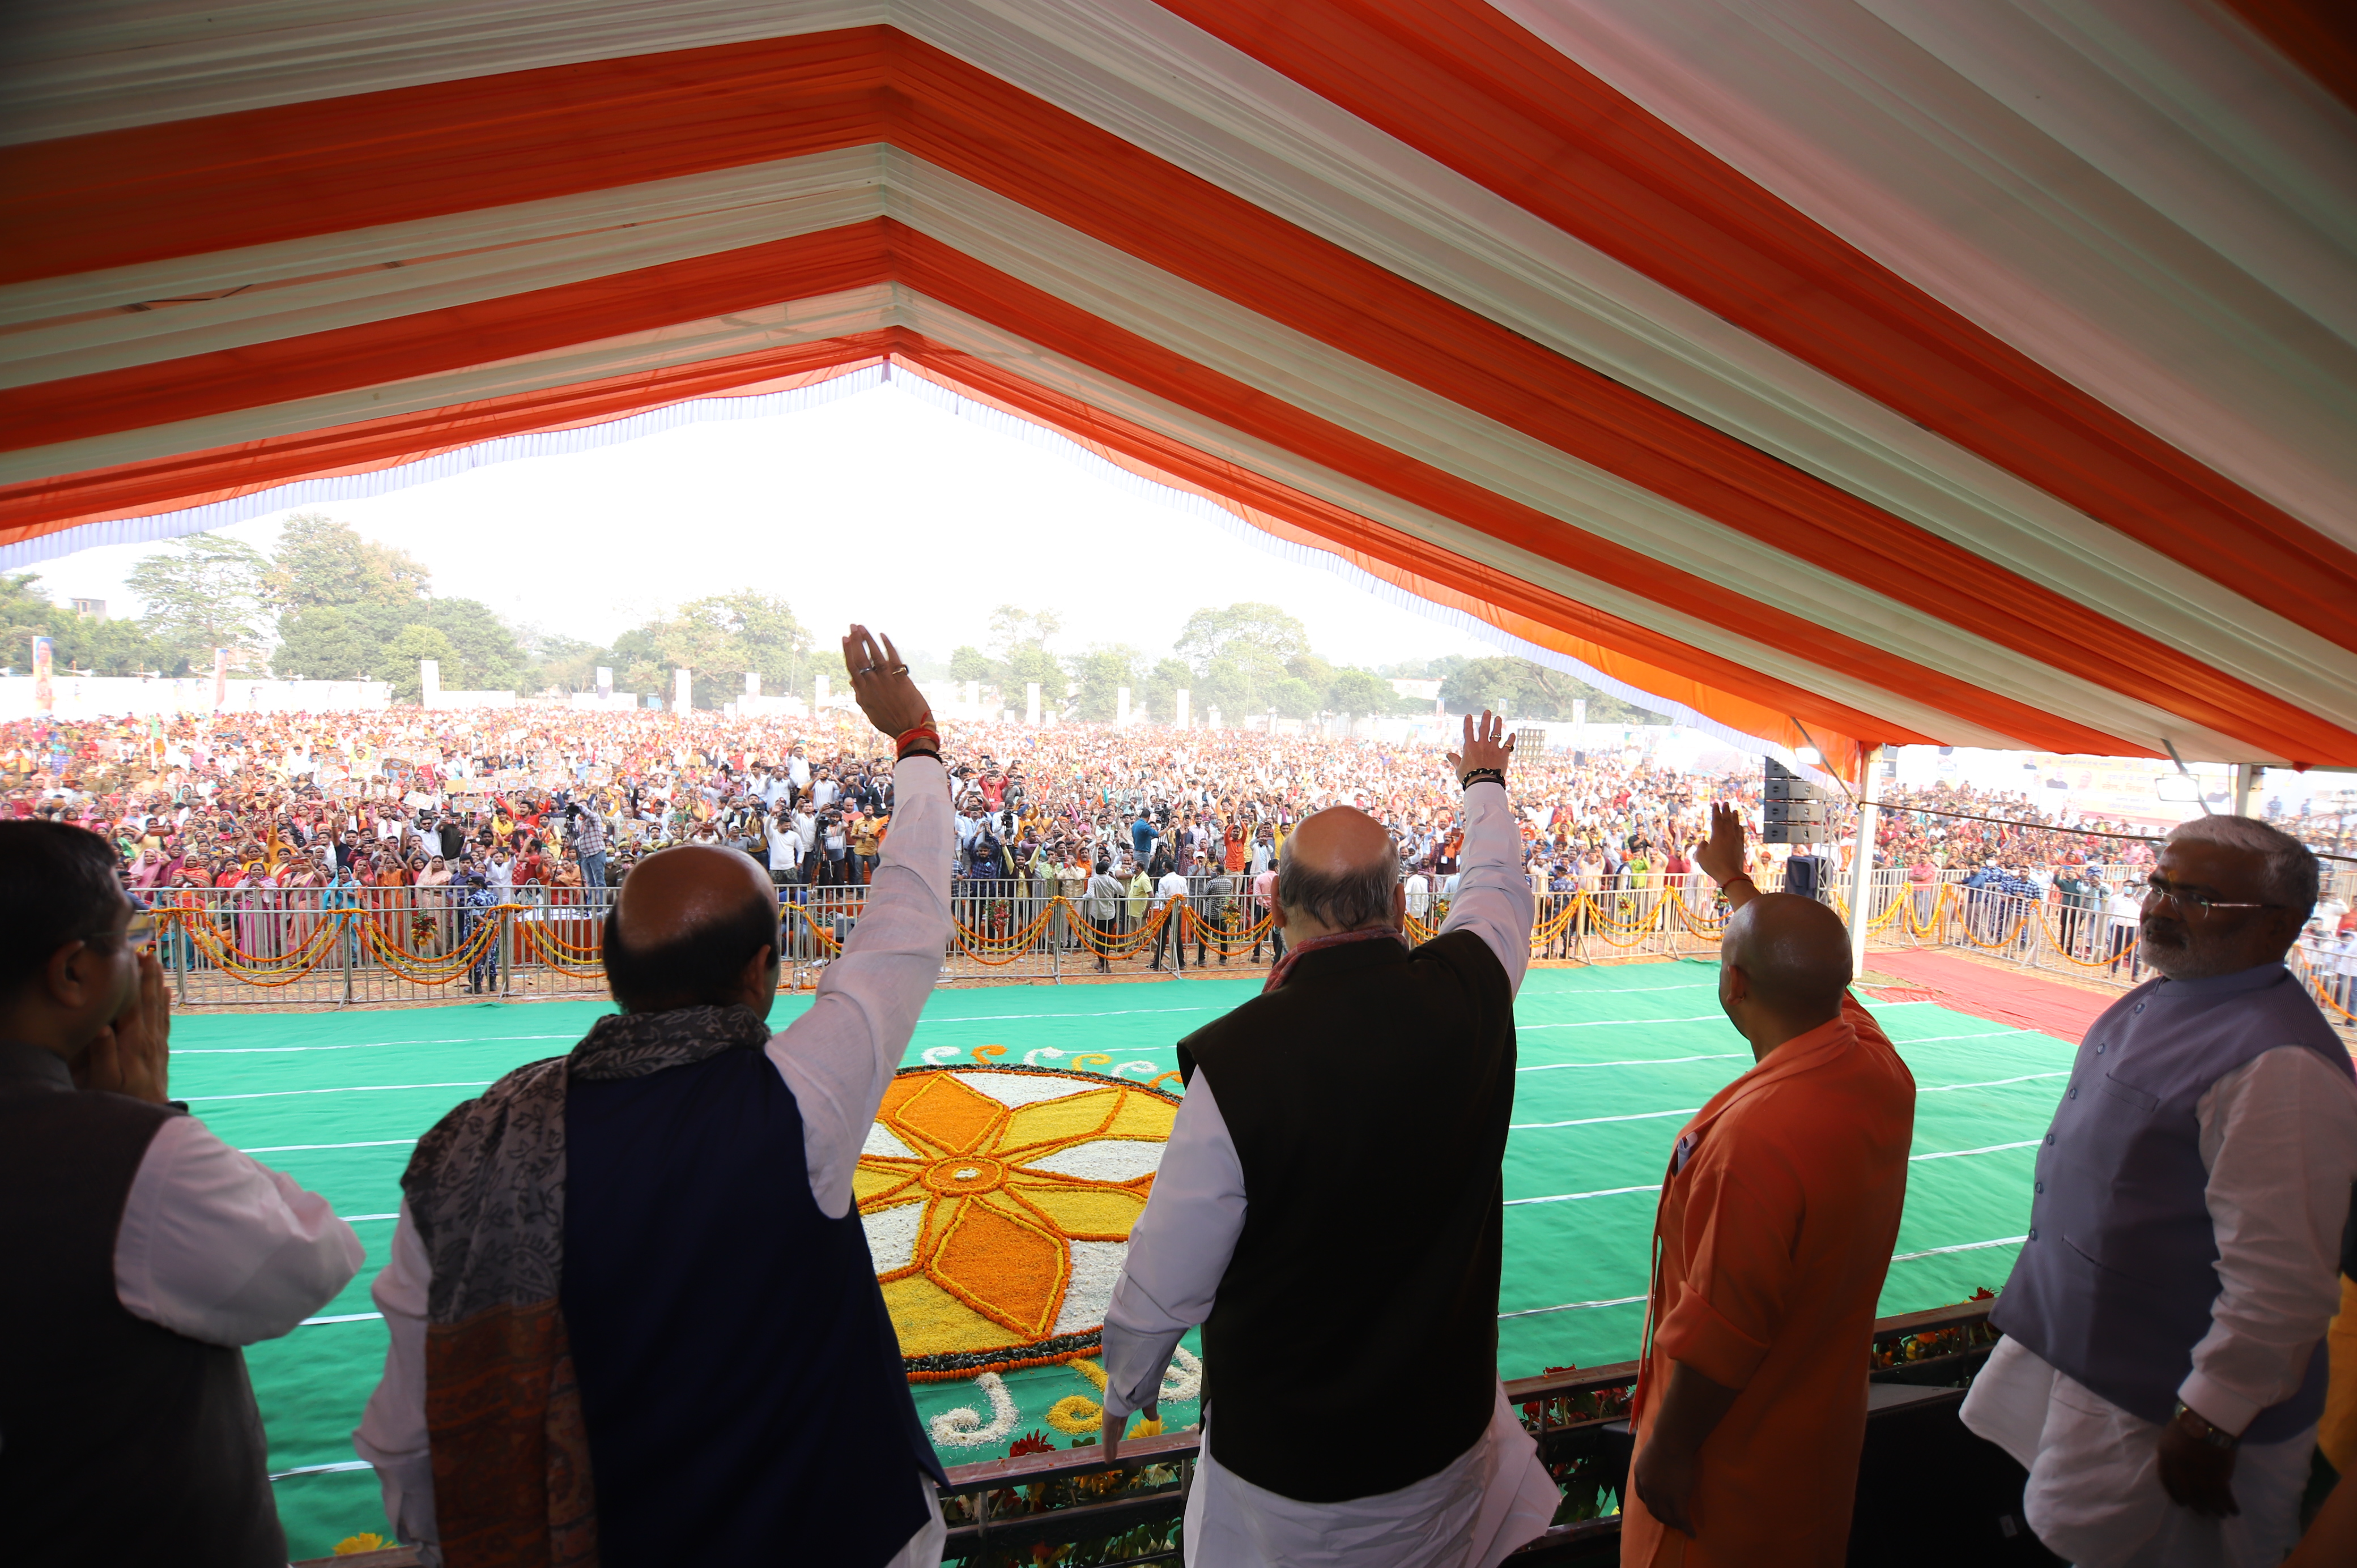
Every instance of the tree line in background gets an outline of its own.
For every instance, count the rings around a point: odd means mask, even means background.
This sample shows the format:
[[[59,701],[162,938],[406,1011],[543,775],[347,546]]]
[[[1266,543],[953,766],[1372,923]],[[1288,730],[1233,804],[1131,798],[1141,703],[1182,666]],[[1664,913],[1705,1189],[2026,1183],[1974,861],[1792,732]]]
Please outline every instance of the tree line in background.
[[[478,599],[435,596],[427,569],[411,556],[320,513],[292,514],[271,553],[219,534],[193,534],[139,562],[126,580],[146,609],[139,619],[83,617],[49,603],[34,573],[0,576],[0,658],[14,673],[29,670],[31,637],[50,636],[57,668],[110,675],[210,675],[216,648],[230,648],[232,673],[324,680],[383,679],[401,703],[421,699],[419,660],[437,660],[446,690],[593,691],[597,667],[612,668],[618,690],[670,697],[673,670],[690,669],[697,706],[716,708],[742,694],[746,672],[758,672],[763,694],[813,697],[821,674],[840,693],[848,683],[839,651],[817,643],[783,600],[748,590],[698,598],[601,645],[504,621]],[[1133,715],[1168,722],[1182,688],[1200,719],[1216,710],[1229,725],[1260,714],[1279,718],[1429,713],[1430,700],[1398,695],[1392,678],[1439,679],[1439,697],[1451,713],[1490,708],[1514,718],[1568,720],[1580,699],[1592,723],[1667,722],[1545,666],[1507,656],[1404,662],[1375,670],[1337,665],[1315,653],[1300,620],[1271,604],[1242,603],[1194,612],[1168,652],[1156,660],[1128,644],[1101,644],[1073,655],[1052,650],[1062,623],[1055,612],[1002,606],[991,616],[989,650],[960,646],[944,662],[911,654],[917,678],[979,682],[1019,712],[1028,682],[1039,682],[1048,703],[1078,719],[1108,723],[1117,716],[1119,688],[1131,689]]]
[[[1254,716],[1308,721],[1322,714],[1428,714],[1432,700],[1399,694],[1393,679],[1439,680],[1438,700],[1453,714],[1490,709],[1517,719],[1569,721],[1575,701],[1585,701],[1590,722],[1618,724],[1667,723],[1666,718],[1605,693],[1562,671],[1509,655],[1399,662],[1376,669],[1338,665],[1314,652],[1304,623],[1274,605],[1249,602],[1196,610],[1184,624],[1169,652],[1155,660],[1130,644],[1098,644],[1081,653],[1060,656],[1049,646],[1062,626],[1055,612],[1003,605],[992,615],[990,649],[960,646],[940,673],[996,690],[1005,707],[1021,709],[1028,683],[1037,682],[1050,703],[1070,687],[1069,712],[1078,719],[1106,723],[1117,717],[1119,689],[1130,688],[1133,714],[1165,722],[1175,716],[1175,693],[1188,689],[1192,714],[1206,717],[1214,711],[1231,726]]]

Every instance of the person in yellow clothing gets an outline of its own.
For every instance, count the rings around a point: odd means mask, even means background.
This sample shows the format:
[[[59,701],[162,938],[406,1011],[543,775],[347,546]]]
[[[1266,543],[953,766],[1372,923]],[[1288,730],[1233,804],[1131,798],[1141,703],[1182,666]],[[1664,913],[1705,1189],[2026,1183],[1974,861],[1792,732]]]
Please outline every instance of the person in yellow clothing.
[[[1144,866],[1135,866],[1127,886],[1125,929],[1133,931],[1138,929],[1145,919],[1155,884]]]
[[[2329,1326],[2325,1347],[2330,1369],[2326,1404],[2318,1429],[2317,1444],[2328,1461],[2344,1479],[2357,1467],[2357,1189],[2352,1189],[2352,1212],[2345,1225],[2342,1242],[2340,1310]]]

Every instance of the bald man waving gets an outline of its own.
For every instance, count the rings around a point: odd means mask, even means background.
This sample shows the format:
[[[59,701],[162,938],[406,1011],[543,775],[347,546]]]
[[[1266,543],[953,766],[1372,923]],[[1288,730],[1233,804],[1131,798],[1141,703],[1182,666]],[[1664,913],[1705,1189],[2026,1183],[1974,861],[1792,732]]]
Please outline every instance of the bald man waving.
[[[1744,873],[1741,820],[1722,804],[1698,864],[1724,890],[1732,911],[1722,940],[1719,1004],[1752,1048],[1757,1065],[1717,1092],[1680,1133],[1674,1145],[1656,1215],[1657,1264],[1649,1294],[1649,1339],[1635,1405],[1636,1452],[1621,1539],[1623,1564],[1835,1565],[1844,1563],[1865,1425],[1871,1326],[1902,1213],[1915,1091],[1911,1076],[1870,1015],[1847,993],[1852,971],[1846,929],[1830,908],[1791,894],[1760,895]]]
[[[1105,1451],[1113,1457],[1130,1412],[1152,1407],[1174,1347],[1200,1323],[1207,1370],[1204,1448],[1184,1521],[1187,1562],[1226,1568],[1314,1563],[1332,1568],[1485,1568],[1545,1529],[1562,1498],[1504,1397],[1495,1370],[1502,1156],[1514,1086],[1513,998],[1526,967],[1534,906],[1504,781],[1512,745],[1487,713],[1449,758],[1465,789],[1467,820],[1458,888],[1441,934],[1414,949],[1404,939],[1405,899],[1397,852],[1381,824],[1348,806],[1314,813],[1285,842],[1278,866],[1275,912],[1289,945],[1260,995],[1179,1043],[1188,1090],[1104,1321]],[[1387,1434],[1373,1450],[1308,1440],[1380,1388]]]
[[[933,1484],[943,1473],[918,1420],[851,1190],[860,1148],[935,979],[949,934],[950,803],[927,705],[889,642],[855,626],[842,646],[862,711],[898,743],[895,816],[857,927],[802,1015],[774,1035],[767,1024],[779,977],[779,898],[764,868],[736,849],[684,845],[648,857],[626,877],[605,929],[603,959],[619,1013],[601,1018],[572,1052],[520,1068],[449,1113],[417,1144],[387,1263],[373,1290],[391,1337],[384,1379],[371,1400],[354,1445],[375,1466],[400,1539],[437,1550],[442,1564],[724,1564],[795,1561],[865,1568],[931,1568],[945,1538]]]

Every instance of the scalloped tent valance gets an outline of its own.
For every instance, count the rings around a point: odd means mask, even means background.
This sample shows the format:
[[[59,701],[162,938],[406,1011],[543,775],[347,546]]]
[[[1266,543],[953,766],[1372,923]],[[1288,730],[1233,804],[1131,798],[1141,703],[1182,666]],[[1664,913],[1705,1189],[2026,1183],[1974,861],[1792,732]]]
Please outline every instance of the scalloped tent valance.
[[[889,362],[974,405],[1061,433],[1105,460],[1742,734],[1854,758],[1858,745],[1910,740],[2298,764],[2357,761],[2357,140],[2346,33],[2322,11],[2273,0],[2051,0],[1967,14],[1911,0],[1796,0],[1744,12],[1708,2],[880,0],[872,4],[486,0],[167,4],[60,8],[14,28],[0,91],[0,564],[87,542],[215,525],[295,486],[318,496],[683,420],[794,407]]]

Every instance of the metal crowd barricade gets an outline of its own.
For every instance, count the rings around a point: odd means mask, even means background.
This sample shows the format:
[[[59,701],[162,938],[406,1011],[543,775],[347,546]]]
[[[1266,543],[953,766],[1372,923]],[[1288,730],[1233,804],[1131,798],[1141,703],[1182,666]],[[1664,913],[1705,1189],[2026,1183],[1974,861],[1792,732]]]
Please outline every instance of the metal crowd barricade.
[[[180,1004],[283,1007],[399,1004],[480,995],[510,999],[605,996],[601,933],[614,890],[525,886],[484,904],[452,887],[247,887],[169,889],[157,893],[158,953]],[[1238,877],[1224,893],[1202,877],[1166,911],[1127,892],[1100,907],[1077,879],[952,879],[953,933],[943,952],[942,983],[1067,981],[1142,975],[1168,966],[1255,972],[1276,956],[1268,914]],[[1932,946],[1971,951],[2027,970],[2126,988],[2147,978],[2131,920],[2093,893],[2038,898],[1964,885],[1959,872],[1918,884],[1905,868],[1881,868],[1872,877],[1868,950]],[[1695,874],[1625,876],[1593,891],[1539,894],[1531,941],[1534,960],[1584,962],[1715,957],[1726,907],[1706,878]],[[868,892],[861,884],[788,884],[779,889],[781,989],[812,988],[856,929]],[[2357,1024],[2357,980],[2336,952],[2299,946],[2289,961],[2337,1025]],[[1425,940],[1446,921],[1446,884],[1409,908],[1408,935]],[[1821,894],[1847,918],[1842,888]]]
[[[379,1005],[446,999],[457,994],[515,997],[605,994],[599,942],[611,889],[528,887],[502,890],[488,904],[452,887],[249,887],[164,889],[152,896],[158,921],[157,955],[182,1005]]]

